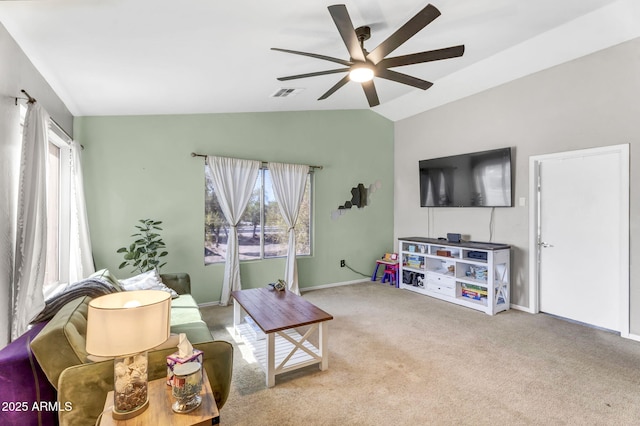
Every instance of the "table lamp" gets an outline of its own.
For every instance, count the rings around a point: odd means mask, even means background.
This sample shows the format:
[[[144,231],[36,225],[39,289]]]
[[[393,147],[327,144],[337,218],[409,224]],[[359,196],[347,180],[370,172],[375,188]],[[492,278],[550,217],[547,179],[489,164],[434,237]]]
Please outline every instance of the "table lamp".
[[[148,406],[147,375],[147,351],[167,340],[170,333],[170,296],[168,292],[153,290],[139,290],[114,293],[93,299],[89,304],[88,312],[86,350],[91,355],[106,357],[114,357],[114,404],[111,417],[118,420],[125,420],[136,416],[145,411]]]

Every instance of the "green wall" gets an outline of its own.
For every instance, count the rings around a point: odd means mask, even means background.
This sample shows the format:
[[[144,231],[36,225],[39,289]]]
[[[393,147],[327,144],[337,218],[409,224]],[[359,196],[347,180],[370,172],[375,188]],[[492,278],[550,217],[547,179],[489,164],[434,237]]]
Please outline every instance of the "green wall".
[[[97,269],[108,268],[123,278],[131,275],[129,268],[117,269],[123,258],[115,250],[131,242],[130,236],[138,219],[149,218],[163,221],[163,234],[169,253],[163,272],[188,272],[192,279],[192,292],[198,303],[219,302],[224,264],[204,265],[204,159],[190,157],[190,152],[260,160],[320,165],[325,168],[315,173],[313,256],[298,258],[300,288],[353,281],[362,277],[348,269],[339,267],[339,259],[346,259],[348,266],[369,274],[375,259],[393,248],[393,123],[370,111],[350,111],[290,112],[148,116],[80,117],[74,121],[74,138],[84,145],[83,160],[85,187],[94,257]],[[243,288],[261,287],[284,275],[284,259],[240,262]],[[355,208],[334,220],[330,213],[351,197],[350,190],[359,183],[368,185],[379,180],[383,187],[375,192],[369,206],[359,210]]]

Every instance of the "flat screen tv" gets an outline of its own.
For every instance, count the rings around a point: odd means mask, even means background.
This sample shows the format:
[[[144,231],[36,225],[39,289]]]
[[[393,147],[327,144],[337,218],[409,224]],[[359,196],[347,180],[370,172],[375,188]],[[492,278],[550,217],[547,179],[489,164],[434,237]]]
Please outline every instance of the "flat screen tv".
[[[420,185],[420,203],[422,207],[513,207],[511,177],[511,147],[419,161]]]

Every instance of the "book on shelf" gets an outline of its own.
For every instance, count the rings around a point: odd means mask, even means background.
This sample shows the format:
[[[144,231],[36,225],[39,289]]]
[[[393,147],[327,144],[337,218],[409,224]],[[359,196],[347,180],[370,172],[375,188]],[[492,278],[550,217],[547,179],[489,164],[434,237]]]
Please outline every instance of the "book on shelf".
[[[488,292],[485,290],[478,290],[466,289],[462,289],[462,292],[464,292],[472,294],[476,294],[486,296],[488,295]]]
[[[421,256],[414,255],[410,255],[405,258],[405,264],[407,267],[419,269],[422,265],[423,259]]]
[[[464,290],[469,290],[482,293],[486,295],[487,293],[487,288],[481,286],[473,285],[474,284],[461,283],[461,288]]]
[[[473,294],[473,292],[465,291],[464,290],[461,294],[462,297],[465,297],[473,300],[486,301],[487,298],[486,295]]]
[[[461,292],[462,296],[479,300],[483,297],[486,297],[486,295],[484,295],[471,291],[465,290]]]

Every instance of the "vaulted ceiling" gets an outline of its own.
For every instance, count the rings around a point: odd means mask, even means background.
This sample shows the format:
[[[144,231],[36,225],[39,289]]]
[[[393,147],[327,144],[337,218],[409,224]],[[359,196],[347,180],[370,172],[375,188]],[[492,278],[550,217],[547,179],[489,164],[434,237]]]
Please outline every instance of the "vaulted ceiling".
[[[205,0],[40,0],[0,2],[0,21],[75,116],[96,115],[164,114],[355,109],[370,108],[359,84],[350,82],[325,100],[316,100],[343,76],[337,74],[280,82],[277,77],[337,68],[331,62],[269,50],[274,47],[315,53],[349,60],[347,50],[327,9],[333,1],[255,0],[233,1]],[[435,83],[426,91],[376,77],[375,81],[381,104],[372,110],[394,121],[636,37],[640,36],[640,1],[629,0],[431,0],[442,15],[393,52],[399,55],[465,44],[463,57],[402,67],[395,70]],[[370,51],[428,4],[426,0],[345,0],[354,27],[369,25],[373,33],[365,45]],[[276,98],[270,96],[282,88],[303,89],[288,97]]]

